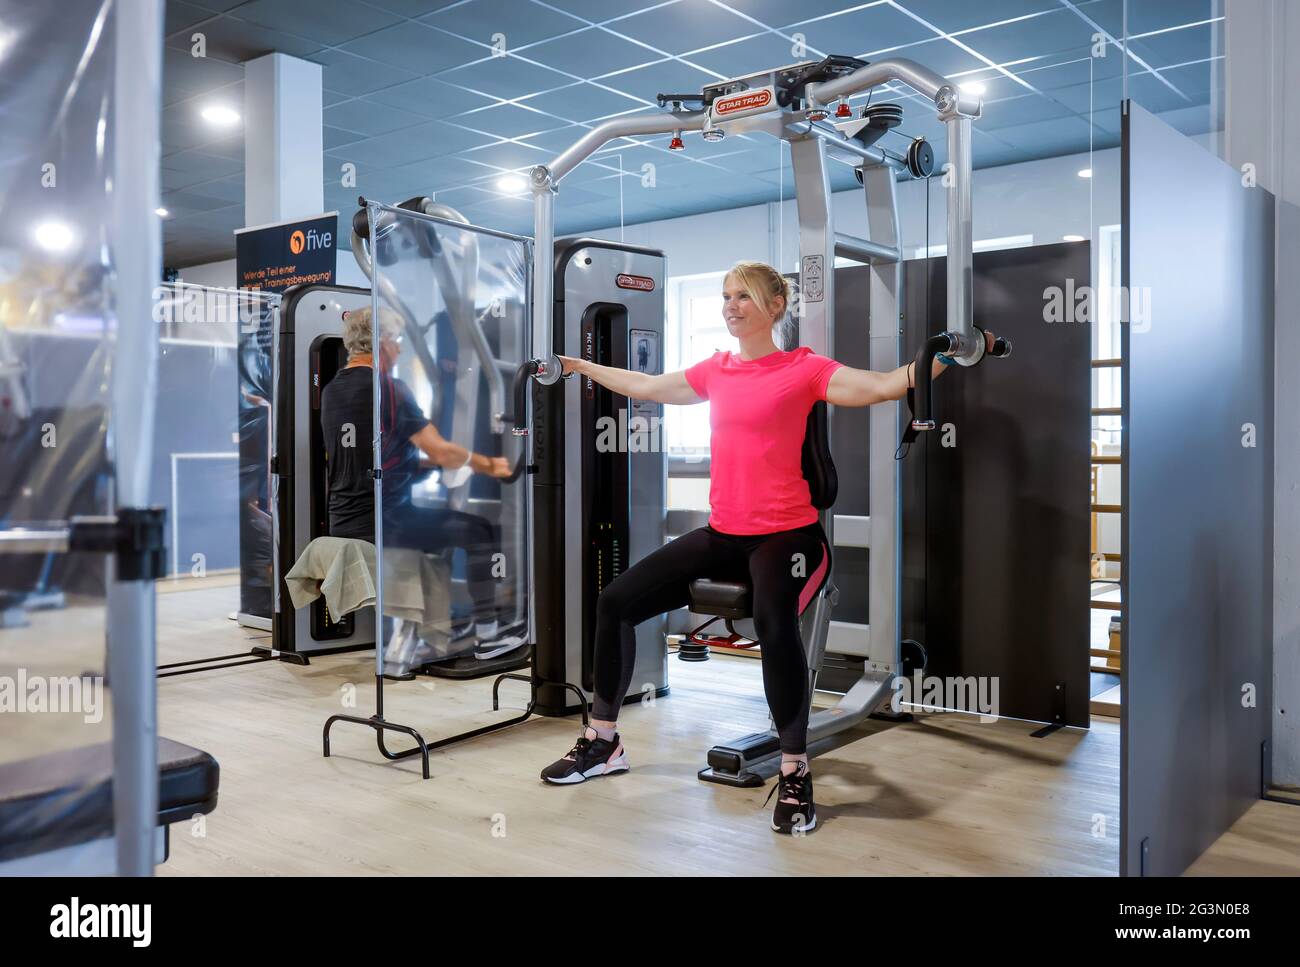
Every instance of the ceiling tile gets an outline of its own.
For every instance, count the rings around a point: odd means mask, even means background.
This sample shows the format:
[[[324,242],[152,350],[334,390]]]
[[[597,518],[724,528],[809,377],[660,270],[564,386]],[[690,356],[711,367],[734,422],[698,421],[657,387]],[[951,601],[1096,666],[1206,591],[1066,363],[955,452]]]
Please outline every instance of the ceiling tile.
[[[1123,34],[1124,7],[1128,0],[1071,0],[1075,13],[1087,22],[1095,24],[1118,40]]]
[[[934,40],[908,45],[896,51],[892,51],[889,55],[915,60],[947,78],[961,73],[982,70],[988,66],[985,62],[970,54],[949,40],[940,38]]]
[[[404,17],[413,18],[418,18],[461,1],[459,0],[367,0],[370,5],[379,7]]]
[[[955,32],[1049,11],[1060,11],[1062,5],[1056,0],[981,0],[977,3],[962,2],[954,3],[949,0],[899,0],[899,5],[944,32]]]
[[[662,4],[664,0],[547,0],[549,5],[560,9],[578,18],[597,23],[623,17]]]
[[[609,90],[591,83],[582,82],[568,85],[553,91],[521,99],[520,103],[544,112],[561,121],[586,122],[645,109],[645,105],[633,98],[618,92]]]
[[[1027,57],[1065,50],[1088,51],[1095,30],[1073,12],[1066,9],[1059,10],[1030,19],[986,28],[962,34],[960,38],[961,42],[997,63],[1006,63]]]
[[[207,212],[223,208],[228,208],[231,204],[228,200],[203,194],[200,190],[178,190],[165,193],[164,204],[172,213],[199,212]]]
[[[242,171],[237,175],[203,184],[201,193],[205,196],[243,205],[245,198],[245,189],[243,173]]]
[[[164,33],[168,36],[189,29],[202,21],[213,17],[214,13],[208,9],[178,0],[167,0],[165,7]]]
[[[935,37],[935,33],[904,13],[888,5],[880,5],[854,9],[838,15],[789,26],[785,32],[802,34],[809,45],[828,54],[839,54],[857,56],[885,48],[920,42]]]
[[[212,58],[195,58],[187,51],[168,48],[164,52],[162,80],[163,84],[163,103],[167,104],[221,87],[242,83],[244,71],[241,64],[232,64]]]
[[[407,21],[347,42],[340,49],[377,62],[420,74],[432,74],[462,65],[489,55],[491,50],[414,22]]]
[[[341,49],[323,51],[309,59],[323,65],[323,87],[352,96],[370,93],[411,80],[417,76],[415,72],[355,55]]]
[[[496,34],[504,34],[505,48],[508,52],[583,27],[583,22],[569,15],[538,4],[523,5],[519,0],[469,0],[469,2],[443,9],[422,18],[422,22],[483,44],[492,45]]]
[[[662,55],[607,31],[596,28],[588,28],[579,32],[566,35],[531,46],[524,53],[529,59],[560,70],[572,70],[575,65],[582,65],[583,73],[588,77],[595,77],[634,65],[648,63],[661,59]]]
[[[1055,147],[1054,154],[1074,153],[1088,149],[1090,128],[1086,121],[1076,116],[1036,122],[997,129],[998,139],[1014,147],[1030,150],[1051,144]]]
[[[1210,19],[1215,16],[1215,4],[1210,0],[1128,0],[1127,24],[1130,36],[1181,24],[1193,23]]]
[[[855,3],[848,0],[801,0],[797,4],[786,0],[727,0],[727,6],[739,13],[752,18],[771,28],[790,27],[784,32],[791,33],[798,29],[792,25],[829,15],[839,14],[849,7],[860,6],[870,0],[861,0]]]
[[[681,62],[668,59],[613,75],[599,78],[599,84],[654,104],[657,93],[698,93],[703,86],[716,80],[725,79],[726,75],[697,68]]]
[[[365,134],[333,127],[326,125],[323,129],[323,146],[326,151],[366,139]]]
[[[501,98],[518,99],[530,94],[572,84],[575,78],[540,65],[530,64],[513,56],[501,57],[490,57],[462,68],[458,68],[449,79],[461,86]]]
[[[367,98],[360,98],[339,103],[323,110],[323,121],[328,126],[344,129],[367,135],[374,135],[386,133],[426,122],[426,117],[372,101]]]
[[[1068,116],[1075,113],[1071,106],[1051,100],[1040,95],[1031,93],[995,101],[985,101],[983,115],[977,123],[982,130],[989,130]]]
[[[452,153],[491,142],[491,137],[470,132],[439,121],[431,121],[398,132],[382,135],[326,152],[327,155],[341,161],[351,161],[359,165],[370,165],[377,168],[390,168]]]
[[[786,66],[804,59],[815,59],[815,53],[805,53],[802,57],[796,56],[789,41],[772,33],[764,33],[747,39],[690,55],[690,62],[727,78],[743,76],[764,69]]]
[[[670,5],[662,6],[618,21],[607,28],[670,54],[679,54],[760,32],[764,29],[732,11],[704,0],[676,0]]]
[[[367,95],[367,100],[391,106],[429,118],[440,119],[494,103],[493,99],[443,82],[431,77],[422,78],[379,90]]]
[[[233,16],[257,25],[306,37],[324,45],[337,46],[355,38],[400,22],[400,18],[377,8],[359,3],[322,3],[318,0],[252,0],[241,5],[233,12]]]
[[[1184,28],[1142,37],[1130,36],[1129,51],[1138,56],[1150,66],[1157,69],[1173,65],[1179,65],[1205,59],[1215,47],[1214,39],[1215,33],[1222,34],[1222,23]]]
[[[551,115],[511,104],[503,104],[456,115],[448,120],[461,126],[503,137],[515,138],[525,135],[554,128],[559,122]]]
[[[168,38],[166,42],[167,47],[188,52],[192,50],[191,32],[201,32],[206,39],[206,56],[236,64],[276,51],[304,58],[322,48],[321,43],[299,35],[268,29],[225,14],[205,23],[194,31],[186,31]]]
[[[468,161],[502,169],[515,170],[523,170],[550,160],[550,156],[542,150],[525,145],[509,142],[504,142],[462,152],[459,156]]]
[[[524,140],[528,143],[540,148],[553,156],[566,150],[586,134],[591,128],[578,124],[569,124],[551,130],[530,135]]]
[[[1194,100],[1172,89],[1151,73],[1141,73],[1128,77],[1128,97],[1135,103],[1140,105],[1152,113],[1160,114],[1177,109],[1203,105],[1208,115],[1208,98]]]
[[[430,192],[468,184],[480,179],[490,173],[482,166],[458,156],[448,156],[429,161],[424,161],[392,168],[387,172],[393,177],[407,184],[415,184]]]

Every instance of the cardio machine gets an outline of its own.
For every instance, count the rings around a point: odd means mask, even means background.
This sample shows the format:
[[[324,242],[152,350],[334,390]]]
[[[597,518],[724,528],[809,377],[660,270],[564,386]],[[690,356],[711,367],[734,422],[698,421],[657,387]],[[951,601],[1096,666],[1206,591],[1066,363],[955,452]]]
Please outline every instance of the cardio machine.
[[[981,100],[911,60],[891,59],[872,64],[853,57],[829,56],[820,61],[801,63],[706,85],[699,94],[659,94],[666,115],[616,118],[596,126],[555,159],[532,170],[536,262],[547,266],[553,258],[554,201],[560,180],[604,144],[619,138],[671,133],[670,149],[684,150],[683,133],[697,130],[708,145],[732,136],[765,133],[788,143],[794,172],[800,241],[798,343],[830,357],[835,355],[835,257],[844,256],[871,266],[869,367],[884,372],[900,366],[899,300],[902,256],[895,187],[896,177],[927,177],[933,168],[933,151],[923,139],[913,140],[902,155],[876,144],[902,120],[902,108],[892,103],[870,104],[856,117],[848,96],[901,82],[931,100],[946,128],[950,168],[948,193],[947,330],[927,343],[918,355],[918,369],[942,351],[966,367],[978,363],[985,353],[985,340],[972,321],[971,121],[981,114]],[[831,613],[838,597],[833,571],[800,619],[813,686],[827,651],[861,658],[861,672],[835,707],[814,712],[809,723],[809,750],[815,754],[830,739],[886,708],[903,663],[900,620],[901,512],[899,469],[894,453],[905,426],[896,403],[872,406],[869,418],[869,516],[850,522],[869,550],[869,625],[834,622]],[[715,745],[699,778],[734,785],[758,785],[780,758],[774,729]],[[833,160],[851,164],[864,191],[869,233],[864,239],[834,230],[828,164]],[[691,586],[692,611],[742,620],[748,616],[748,586],[703,580]],[[538,272],[533,276],[534,347],[551,347],[557,318],[550,273]],[[550,386],[562,376],[558,358],[539,356],[532,367],[537,381]],[[928,392],[918,392],[918,413],[905,427],[912,434],[932,429]],[[835,518],[823,500],[821,522],[833,547]],[[813,426],[805,445],[823,447],[822,423]]]

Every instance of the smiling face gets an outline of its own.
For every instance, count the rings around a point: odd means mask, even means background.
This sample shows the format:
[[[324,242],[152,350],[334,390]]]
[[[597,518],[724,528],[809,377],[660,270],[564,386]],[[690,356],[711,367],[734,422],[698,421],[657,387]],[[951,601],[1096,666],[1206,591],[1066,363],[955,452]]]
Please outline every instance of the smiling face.
[[[729,333],[734,337],[741,339],[764,330],[770,330],[785,311],[784,297],[778,295],[767,305],[755,300],[763,293],[750,291],[736,274],[730,273],[724,278],[722,311]]]

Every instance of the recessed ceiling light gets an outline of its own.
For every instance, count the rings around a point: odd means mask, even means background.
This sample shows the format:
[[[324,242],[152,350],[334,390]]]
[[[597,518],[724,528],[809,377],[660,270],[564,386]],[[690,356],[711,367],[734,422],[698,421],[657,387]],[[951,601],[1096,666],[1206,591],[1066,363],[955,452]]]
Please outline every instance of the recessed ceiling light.
[[[60,252],[67,250],[73,243],[74,237],[72,229],[66,224],[60,221],[50,220],[37,225],[34,232],[36,243],[47,251]]]
[[[1091,168],[1086,168],[1078,171],[1077,175],[1081,178],[1092,178],[1093,173]]]
[[[1068,234],[1063,236],[1063,240],[1067,242],[1080,242],[1085,241],[1085,236],[1074,234]]]
[[[230,126],[240,121],[240,114],[228,106],[220,105],[209,105],[201,110],[201,117],[210,123],[222,126]]]
[[[515,175],[505,175],[498,179],[497,184],[498,190],[507,193],[518,193],[523,191],[527,186],[527,182],[521,176]]]
[[[166,218],[170,215],[169,210],[164,207],[159,207],[155,209],[155,214],[161,218]]]
[[[977,81],[967,81],[959,84],[959,88],[963,91],[978,96],[985,94],[986,88],[982,82]]]

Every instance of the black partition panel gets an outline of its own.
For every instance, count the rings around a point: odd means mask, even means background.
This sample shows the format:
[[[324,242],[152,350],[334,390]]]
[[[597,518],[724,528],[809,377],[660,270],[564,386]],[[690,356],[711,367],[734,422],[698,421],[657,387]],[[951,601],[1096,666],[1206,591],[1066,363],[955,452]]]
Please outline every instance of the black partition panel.
[[[1124,327],[1122,597],[1124,603],[1121,873],[1128,875],[1178,875],[1260,796],[1264,746],[1270,734],[1272,660],[1273,300],[1273,198],[1264,189],[1243,187],[1241,174],[1142,109],[1129,104],[1122,120],[1123,283],[1130,296],[1129,324]]]
[[[1080,727],[1089,725],[1090,433],[1090,327],[1086,321],[1046,321],[1044,300],[1054,286],[1064,296],[1088,284],[1090,264],[1088,243],[1061,243],[974,254],[974,314],[976,323],[1006,336],[1014,343],[1013,355],[944,373],[934,384],[934,417],[940,428],[922,435],[903,459],[903,634],[926,645],[931,675],[996,677],[1000,715]],[[905,354],[914,354],[926,336],[944,329],[945,259],[905,263]]]

